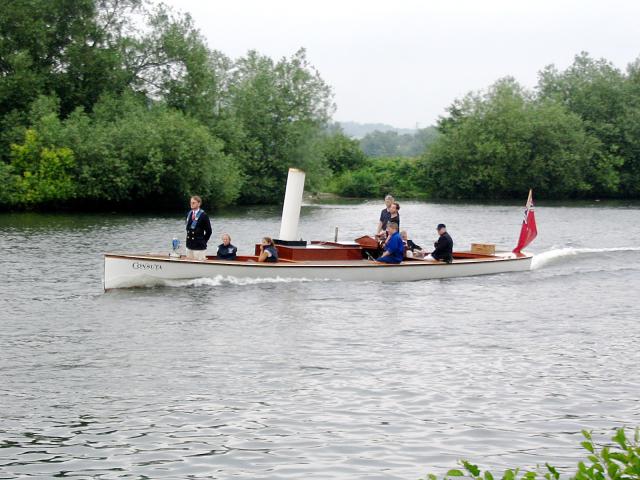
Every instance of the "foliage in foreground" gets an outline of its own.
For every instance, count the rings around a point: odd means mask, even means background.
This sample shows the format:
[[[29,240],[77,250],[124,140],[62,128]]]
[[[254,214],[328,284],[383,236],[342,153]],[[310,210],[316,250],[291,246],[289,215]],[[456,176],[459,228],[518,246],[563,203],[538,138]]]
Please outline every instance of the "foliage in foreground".
[[[569,480],[640,480],[640,429],[636,428],[633,439],[627,438],[624,428],[620,428],[612,438],[614,445],[599,447],[594,443],[591,433],[583,429],[582,433],[585,439],[580,445],[588,452],[587,461],[580,461],[577,466],[577,471],[569,477]],[[561,476],[557,468],[546,462],[544,467],[538,466],[536,470],[507,469],[500,478],[504,480],[534,480],[540,477],[549,480],[560,480]],[[444,479],[452,479],[456,477],[464,477],[476,480],[494,480],[494,475],[489,471],[483,471],[477,466],[463,459],[460,463],[463,469],[451,469],[444,475]],[[438,480],[436,475],[430,474],[423,480]]]

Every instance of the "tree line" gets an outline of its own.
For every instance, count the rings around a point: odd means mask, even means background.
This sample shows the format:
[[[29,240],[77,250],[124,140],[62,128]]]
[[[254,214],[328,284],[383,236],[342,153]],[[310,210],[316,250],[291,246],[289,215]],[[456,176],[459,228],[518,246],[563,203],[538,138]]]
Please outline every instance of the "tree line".
[[[472,92],[453,102],[437,123],[438,134],[428,144],[422,154],[413,158],[369,158],[361,167],[338,176],[331,184],[336,192],[383,195],[387,190],[403,196],[406,192],[426,198],[461,199],[484,199],[521,198],[532,187],[539,198],[640,198],[640,58],[630,64],[624,72],[603,59],[594,59],[584,52],[575,57],[573,63],[562,71],[551,65],[539,72],[539,81],[534,89],[526,89],[511,77],[500,79],[484,91]]]
[[[378,158],[401,157],[417,157],[424,153],[429,146],[434,142],[438,135],[438,131],[436,127],[430,126],[411,133],[401,133],[394,131],[374,131],[365,135],[360,141],[360,145],[364,153],[369,157]]]
[[[208,47],[189,16],[161,6],[150,6],[142,0],[0,0],[0,209],[68,206],[86,208],[124,208],[134,203],[161,207],[181,204],[193,192],[208,198],[212,207],[234,203],[268,203],[281,200],[289,166],[305,169],[312,189],[331,173],[325,157],[328,123],[335,108],[332,93],[302,49],[287,58],[274,60],[253,51],[236,60]]]
[[[501,79],[483,92],[473,92],[453,102],[435,126],[410,135],[391,132],[370,134],[360,141],[348,137],[330,121],[335,108],[332,92],[302,50],[277,61],[252,50],[237,60],[209,47],[188,16],[159,5],[150,7],[144,0],[0,0],[0,209],[59,208],[127,208],[133,204],[165,208],[183,205],[189,194],[201,194],[214,207],[237,203],[278,203],[282,198],[289,166],[307,171],[307,189],[351,196],[373,196],[392,192],[401,197],[478,198],[521,197],[531,186],[539,196],[559,198],[598,197],[638,198],[640,191],[640,60],[621,71],[605,60],[596,60],[583,53],[563,72],[551,66],[540,72],[538,86],[529,91],[510,78]]]

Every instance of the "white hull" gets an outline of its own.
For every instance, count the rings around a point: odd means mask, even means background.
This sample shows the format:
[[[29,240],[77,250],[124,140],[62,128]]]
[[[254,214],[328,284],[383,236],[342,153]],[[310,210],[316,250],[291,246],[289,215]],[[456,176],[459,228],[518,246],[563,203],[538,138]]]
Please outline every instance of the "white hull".
[[[530,270],[532,255],[526,254],[519,256],[509,253],[502,253],[490,258],[457,259],[451,264],[430,261],[412,260],[396,265],[382,264],[364,260],[344,261],[311,261],[268,263],[213,260],[200,261],[174,258],[164,255],[105,254],[104,277],[104,290],[119,288],[136,287],[162,284],[166,281],[203,278],[269,279],[267,278],[321,280],[398,282],[492,274]]]

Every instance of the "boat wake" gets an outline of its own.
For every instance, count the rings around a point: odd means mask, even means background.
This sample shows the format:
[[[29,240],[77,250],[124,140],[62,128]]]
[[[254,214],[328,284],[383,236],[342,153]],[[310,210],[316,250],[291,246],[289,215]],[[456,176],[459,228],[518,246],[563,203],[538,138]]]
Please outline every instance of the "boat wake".
[[[568,258],[580,256],[586,256],[605,253],[630,252],[640,252],[640,247],[628,247],[606,248],[583,248],[565,247],[550,250],[534,255],[531,266],[532,270],[538,269],[550,264],[558,263]]]
[[[185,280],[164,280],[160,285],[173,288],[176,287],[214,287],[226,285],[234,285],[243,286],[248,285],[269,284],[292,283],[298,283],[315,282],[320,281],[303,278],[284,278],[280,277],[268,278],[238,278],[230,276],[219,276],[211,278],[200,278]]]

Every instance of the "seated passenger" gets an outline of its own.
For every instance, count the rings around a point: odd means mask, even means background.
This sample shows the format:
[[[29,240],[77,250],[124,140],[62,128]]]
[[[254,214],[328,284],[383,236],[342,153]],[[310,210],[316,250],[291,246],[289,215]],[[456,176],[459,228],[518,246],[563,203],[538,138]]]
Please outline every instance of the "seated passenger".
[[[217,254],[217,258],[223,260],[235,260],[236,258],[237,248],[230,243],[231,241],[230,234],[224,233],[221,238],[223,243],[218,246]]]
[[[264,237],[261,244],[260,249],[260,254],[257,262],[269,262],[274,263],[278,261],[278,254],[277,249],[273,240],[269,237]]]
[[[388,226],[389,238],[384,247],[384,251],[382,255],[376,259],[378,262],[392,263],[396,264],[402,261],[404,254],[404,245],[401,237],[398,231],[398,224],[394,222],[389,222]]]
[[[405,248],[405,258],[420,258],[424,257],[424,253],[421,247],[413,242],[412,240],[408,239],[408,234],[406,230],[400,232]]]
[[[448,263],[452,263],[453,259],[452,255],[453,245],[452,237],[447,233],[445,224],[438,224],[437,229],[440,236],[438,240],[434,244],[435,249],[425,259],[431,259]]]

